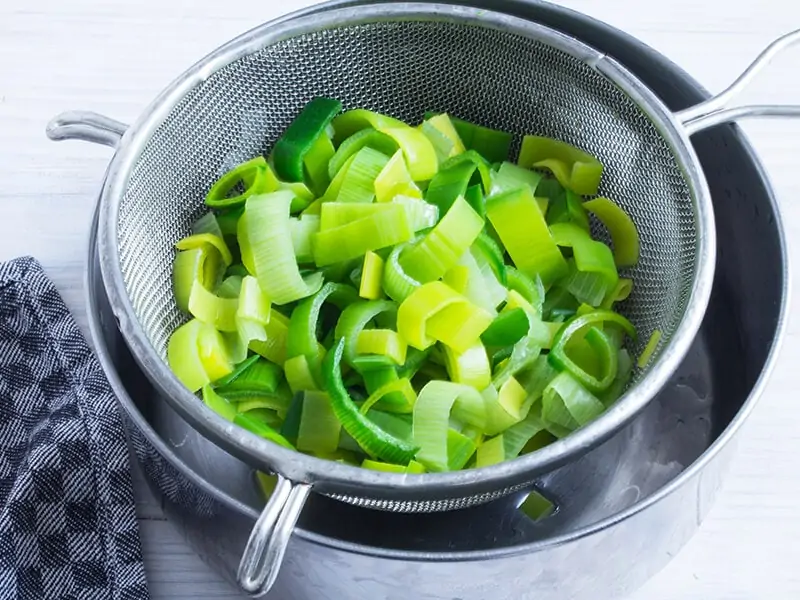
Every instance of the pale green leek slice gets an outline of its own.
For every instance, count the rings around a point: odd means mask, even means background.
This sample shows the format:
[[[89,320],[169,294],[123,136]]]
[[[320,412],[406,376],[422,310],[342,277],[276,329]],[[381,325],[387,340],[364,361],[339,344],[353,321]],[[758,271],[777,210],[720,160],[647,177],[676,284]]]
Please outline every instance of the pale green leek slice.
[[[289,211],[293,196],[290,192],[279,191],[269,194],[250,197],[246,202],[244,213],[238,223],[238,235],[243,263],[250,273],[256,277],[262,290],[275,304],[282,305],[312,295],[322,286],[322,274],[316,273],[305,279],[301,276],[297,263],[289,223],[290,215]]]
[[[546,424],[556,425],[560,429],[564,429],[570,432],[575,430],[591,421],[604,412],[605,407],[597,398],[584,388],[567,372],[560,372],[544,390],[542,401],[542,417]]]
[[[384,205],[385,209],[371,216],[363,218],[333,229],[322,230],[314,236],[314,251],[316,266],[321,267],[361,257],[368,251],[372,251],[402,243],[411,239],[413,235],[405,209],[401,205],[390,204]]]
[[[297,450],[318,454],[332,453],[338,448],[341,428],[341,424],[334,411],[328,393],[317,391],[305,391],[304,396],[303,409],[300,421],[297,440]]]
[[[544,216],[541,212],[529,187],[528,186],[500,194],[489,199],[487,203],[487,216],[517,268],[523,273],[532,278],[540,277],[546,288],[568,273],[567,263],[549,231]]]
[[[453,382],[469,385],[477,390],[482,390],[491,384],[491,366],[484,345],[478,342],[463,353],[459,353],[447,346],[443,347],[447,372]]]
[[[614,257],[617,266],[621,268],[634,266],[638,262],[640,249],[639,235],[636,227],[630,216],[620,207],[608,198],[602,197],[582,203],[585,209],[596,216],[607,229],[612,240]]]
[[[406,362],[407,346],[405,341],[396,331],[385,329],[367,329],[360,332],[357,339],[356,348],[356,354],[369,354],[382,355],[388,357],[397,365],[402,365]]]
[[[412,437],[414,444],[420,447],[415,459],[424,465],[430,471],[449,471],[448,452],[448,432],[451,413],[457,413],[458,418],[478,427],[485,426],[485,406],[482,396],[472,387],[444,381],[432,381],[420,390],[413,412]]]
[[[371,251],[366,251],[362,271],[359,289],[359,295],[363,298],[371,300],[377,300],[383,295],[382,284],[384,273],[384,261],[380,256]]]
[[[421,199],[423,196],[422,192],[416,184],[408,170],[402,151],[398,150],[390,159],[379,174],[374,181],[374,188],[376,201],[380,203],[392,201],[396,196],[400,195],[413,198]]]
[[[491,323],[493,316],[483,309],[471,303],[464,297],[442,282],[434,281],[419,287],[399,306],[397,322],[398,331],[410,345],[420,350],[424,350],[439,341],[459,352],[464,352],[476,343]]]

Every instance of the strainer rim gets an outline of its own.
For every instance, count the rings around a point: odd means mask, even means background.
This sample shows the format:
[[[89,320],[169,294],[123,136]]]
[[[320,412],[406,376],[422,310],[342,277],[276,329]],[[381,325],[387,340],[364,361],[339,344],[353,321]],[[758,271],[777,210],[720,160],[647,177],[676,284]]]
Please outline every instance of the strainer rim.
[[[710,297],[716,245],[714,221],[709,191],[687,134],[661,100],[625,67],[583,42],[537,22],[479,8],[423,2],[398,2],[344,8],[270,21],[227,42],[189,68],[156,97],[125,134],[110,165],[100,199],[99,250],[102,279],[121,332],[139,365],[180,415],[203,434],[248,463],[276,471],[293,480],[317,484],[320,492],[330,488],[347,495],[377,497],[422,495],[426,498],[448,498],[475,495],[474,485],[486,491],[534,479],[536,475],[559,466],[579,452],[600,444],[641,411],[657,394],[680,363],[698,331]],[[623,90],[652,122],[674,153],[691,193],[699,230],[696,241],[695,284],[687,300],[686,310],[659,362],[608,411],[581,429],[539,451],[486,468],[409,477],[399,474],[375,472],[297,453],[250,434],[218,416],[177,380],[149,341],[135,313],[123,279],[117,239],[119,207],[135,164],[155,131],[189,91],[222,68],[247,55],[288,38],[318,30],[321,24],[331,28],[398,19],[407,20],[431,19],[458,22],[507,31],[544,42],[589,65]]]

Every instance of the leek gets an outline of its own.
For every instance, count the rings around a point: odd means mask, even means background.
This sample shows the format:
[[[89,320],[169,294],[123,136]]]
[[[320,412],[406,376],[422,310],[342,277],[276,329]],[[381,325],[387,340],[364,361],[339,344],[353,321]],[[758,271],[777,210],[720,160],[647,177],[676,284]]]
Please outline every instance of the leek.
[[[417,446],[388,434],[359,412],[349,395],[341,378],[340,365],[344,349],[344,338],[340,340],[327,354],[324,361],[323,369],[325,380],[325,387],[330,397],[333,410],[343,427],[364,450],[368,454],[387,462],[401,464],[408,464],[418,452]]]
[[[400,262],[409,276],[424,283],[433,281],[442,277],[446,271],[457,263],[459,259],[473,243],[483,228],[484,221],[469,205],[463,197],[459,197],[433,230],[418,243],[400,256]]]
[[[314,147],[320,137],[327,135],[325,130],[342,108],[341,101],[321,97],[317,97],[308,102],[302,110],[284,132],[275,145],[272,153],[272,157],[277,174],[280,178],[290,182],[299,182],[304,180],[304,160],[306,156]]]
[[[252,196],[247,200],[244,213],[238,223],[238,233],[243,261],[249,272],[256,277],[263,291],[275,304],[282,305],[309,296],[316,292],[322,284],[321,276],[315,274],[304,279],[300,274],[295,255],[289,224],[289,209],[292,199],[292,193],[283,191],[261,196]]]
[[[481,395],[471,387],[443,381],[431,381],[420,391],[413,411],[412,439],[419,448],[415,458],[430,471],[449,471],[447,442],[451,412],[457,413],[470,424],[480,427],[485,426],[485,407]]]
[[[360,257],[368,251],[372,251],[409,241],[413,236],[407,213],[401,205],[388,204],[385,209],[375,214],[332,229],[322,230],[314,236],[314,253],[316,265],[320,267]]]
[[[355,154],[342,180],[336,200],[338,202],[350,202],[371,203],[375,198],[375,181],[389,162],[389,157],[369,147],[364,147]]]
[[[619,206],[607,198],[600,197],[583,203],[585,209],[596,216],[606,228],[612,240],[614,258],[618,268],[631,267],[638,262],[640,250],[640,244],[638,231],[631,217]]]
[[[483,442],[477,449],[477,454],[476,467],[480,468],[489,466],[503,462],[506,458],[504,446],[504,435],[501,434]]]
[[[408,171],[402,151],[398,150],[390,159],[374,180],[375,200],[380,203],[392,201],[396,196],[400,195],[408,197],[421,199],[423,196],[422,192],[416,184]]]
[[[357,132],[343,140],[337,149],[335,154],[330,160],[328,164],[329,179],[334,180],[351,158],[355,156],[361,149],[367,147],[377,151],[386,156],[392,156],[397,150],[397,143],[390,137],[372,128],[366,128]]]
[[[204,404],[210,408],[215,412],[227,420],[233,422],[237,414],[237,410],[235,406],[227,400],[215,392],[213,388],[209,385],[202,386],[202,396]]]
[[[242,206],[250,196],[272,192],[278,190],[278,182],[270,167],[263,157],[257,157],[236,167],[221,177],[210,189],[205,199],[206,205],[216,209],[228,209]],[[238,189],[243,190],[238,195],[234,192]]]
[[[452,381],[473,387],[479,391],[491,384],[491,369],[486,349],[480,342],[463,352],[459,353],[448,347],[444,347],[446,369]]]
[[[567,283],[567,290],[573,294],[578,301],[594,306],[599,306],[607,295],[617,286],[619,278],[612,252],[605,244],[593,240],[587,232],[577,226],[566,223],[556,223],[549,228],[557,245],[572,248],[577,273],[573,274]]]
[[[300,420],[296,446],[298,450],[319,454],[332,453],[336,451],[339,445],[341,425],[334,411],[330,398],[327,393],[316,391],[306,391],[304,395],[303,410]]]
[[[167,359],[171,370],[184,386],[192,392],[196,392],[211,381],[201,358],[198,338],[201,330],[209,326],[199,321],[194,319],[181,326],[173,332],[168,343],[167,354]]]
[[[542,417],[545,422],[567,430],[573,431],[594,419],[604,412],[605,408],[599,400],[583,387],[568,373],[562,372],[553,379],[544,391],[542,399]]]
[[[466,149],[475,151],[492,163],[504,161],[508,158],[513,138],[510,133],[492,129],[451,116],[450,119]],[[426,118],[434,115],[434,113],[427,113]]]
[[[418,288],[401,304],[398,310],[397,322],[398,332],[412,346],[423,351],[438,340],[459,352],[464,352],[477,342],[480,336],[492,322],[492,315],[471,303],[442,282],[431,282]]]
[[[407,345],[397,332],[391,330],[381,329],[368,329],[360,332],[357,338],[356,349],[356,354],[373,354],[386,356],[392,360],[395,364],[400,365],[405,364],[407,349]]]
[[[659,330],[655,330],[652,334],[637,360],[637,366],[641,369],[645,368],[655,352],[660,342],[663,333]]]
[[[382,294],[382,284],[384,273],[384,260],[374,252],[368,251],[365,254],[359,289],[359,295],[363,298],[371,300],[376,300],[380,298]]]
[[[335,131],[334,142],[340,142],[363,128],[371,127],[393,139],[403,152],[410,173],[414,181],[426,181],[431,179],[435,174],[438,167],[438,160],[434,147],[422,132],[394,118],[362,109],[356,109],[343,113],[334,119],[333,124]]]
[[[549,231],[544,218],[529,187],[523,187],[490,198],[487,204],[487,216],[498,234],[517,268],[531,278],[540,277],[546,287],[565,275],[568,271],[567,264]]]
[[[539,136],[526,135],[523,139],[518,161],[519,166],[528,168],[535,167],[548,169],[562,185],[580,195],[593,195],[597,193],[604,166],[593,156],[573,146],[561,141]]]
[[[219,236],[208,233],[201,233],[192,235],[182,239],[175,244],[176,249],[181,250],[189,250],[202,247],[207,244],[215,248],[219,251],[220,255],[225,266],[229,266],[232,262],[232,255],[224,240]]]
[[[360,335],[370,321],[383,313],[388,313],[392,315],[397,311],[397,306],[394,302],[378,300],[374,301],[361,301],[352,303],[343,310],[334,330],[335,339],[344,338],[344,359],[347,364],[354,365],[354,360],[358,352],[357,348]]]

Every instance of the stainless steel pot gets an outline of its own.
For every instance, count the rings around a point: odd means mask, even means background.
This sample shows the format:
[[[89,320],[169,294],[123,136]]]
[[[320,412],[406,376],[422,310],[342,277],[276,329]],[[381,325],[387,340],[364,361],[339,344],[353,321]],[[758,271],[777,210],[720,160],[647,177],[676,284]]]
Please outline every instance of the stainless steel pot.
[[[516,497],[474,509],[432,516],[374,513],[314,496],[305,510],[274,593],[277,598],[544,598],[607,598],[636,589],[689,539],[709,509],[733,451],[736,432],[749,413],[770,370],[783,331],[788,282],[783,234],[773,196],[762,170],[736,126],[724,126],[692,138],[716,204],[719,254],[710,309],[692,350],[661,397],[628,428],[584,458],[549,475],[539,483],[559,500],[558,513],[535,525],[517,511]],[[244,546],[262,503],[245,466],[201,438],[154,396],[120,339],[102,292],[92,247],[88,272],[90,315],[96,348],[128,416],[133,445],[154,489],[165,496],[167,511],[209,563],[232,580]],[[632,38],[577,13],[545,4],[509,1],[493,3],[491,8],[542,22],[582,39],[624,63],[658,93],[671,110],[680,110],[706,99],[707,95],[676,66]],[[109,122],[105,142],[113,144],[118,125]]]

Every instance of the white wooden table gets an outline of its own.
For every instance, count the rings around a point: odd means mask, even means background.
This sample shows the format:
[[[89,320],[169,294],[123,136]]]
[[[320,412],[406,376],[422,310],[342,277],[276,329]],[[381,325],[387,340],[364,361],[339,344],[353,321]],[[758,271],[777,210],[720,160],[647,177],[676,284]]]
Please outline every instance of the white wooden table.
[[[312,4],[314,0],[119,0],[111,3],[105,0],[1,0],[0,13],[0,261],[28,253],[40,259],[80,322],[85,327],[82,275],[90,212],[111,151],[86,144],[56,145],[45,140],[44,127],[49,118],[66,109],[91,109],[128,122],[172,79],[201,56],[237,34],[286,11]],[[800,597],[800,523],[798,505],[800,490],[800,410],[794,392],[799,384],[800,330],[797,319],[791,319],[781,358],[762,401],[746,427],[738,457],[716,507],[696,537],[676,559],[630,600],[683,600],[787,599]],[[758,6],[751,0],[669,0],[653,3],[636,0],[568,0],[563,3],[606,21],[637,36],[684,67],[711,90],[722,90],[768,41],[787,30],[800,27],[800,4],[784,0],[765,0]],[[152,598],[239,598],[235,591],[213,574],[185,547],[137,476],[142,536]],[[765,163],[782,203],[790,242],[800,230],[800,121],[751,122],[744,125]],[[748,98],[757,102],[800,102],[799,49],[778,60],[759,80]]]

